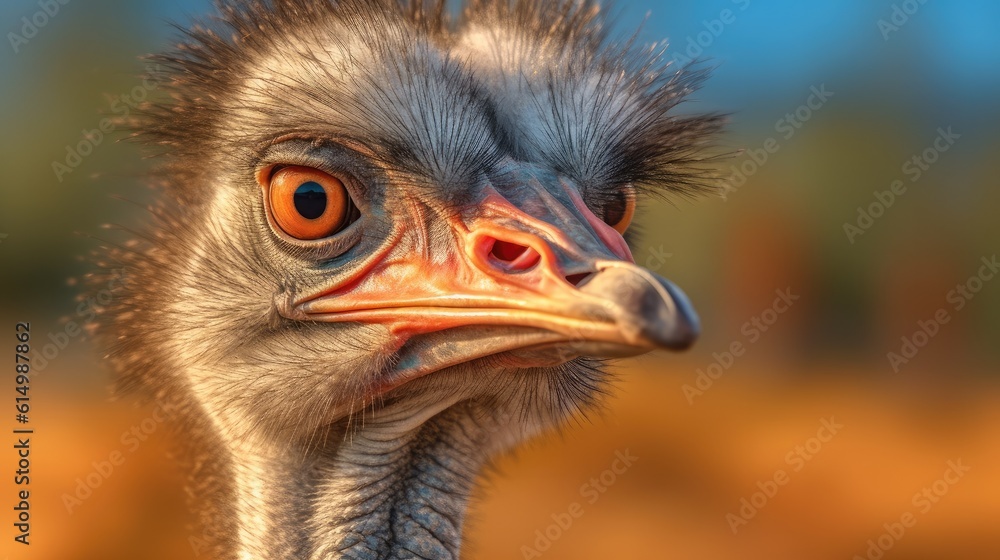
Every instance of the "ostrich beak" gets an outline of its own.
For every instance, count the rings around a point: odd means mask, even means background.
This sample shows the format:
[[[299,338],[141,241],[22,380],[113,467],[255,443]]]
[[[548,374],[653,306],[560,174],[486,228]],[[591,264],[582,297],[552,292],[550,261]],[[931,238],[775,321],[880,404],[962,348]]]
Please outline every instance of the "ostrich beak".
[[[402,241],[414,232],[401,226],[370,260],[358,266],[358,271],[319,293],[297,302],[296,308],[303,319],[328,322],[351,322],[383,325],[391,335],[397,357],[394,387],[412,378],[488,356],[518,367],[553,365],[583,356],[604,357],[630,357],[657,349],[683,350],[693,343],[699,332],[699,320],[685,294],[669,281],[635,264],[621,235],[593,215],[573,189],[562,194],[563,204],[534,205],[531,215],[493,190],[477,202],[475,215],[451,218],[457,244],[436,253],[399,249],[414,246]]]

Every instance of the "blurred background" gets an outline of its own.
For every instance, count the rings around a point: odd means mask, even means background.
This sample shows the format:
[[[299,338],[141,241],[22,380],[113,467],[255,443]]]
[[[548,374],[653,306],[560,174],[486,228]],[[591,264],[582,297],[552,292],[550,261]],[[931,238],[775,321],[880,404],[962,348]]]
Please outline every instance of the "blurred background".
[[[475,560],[649,558],[718,559],[990,559],[1000,557],[1000,280],[995,259],[1000,250],[1000,160],[992,152],[1000,147],[1000,4],[987,0],[852,0],[805,2],[786,0],[619,1],[614,26],[626,36],[641,24],[640,40],[670,39],[667,58],[710,60],[715,75],[682,111],[719,111],[733,115],[723,148],[741,153],[721,163],[726,197],[650,205],[641,216],[635,260],[684,287],[703,317],[704,338],[686,355],[658,354],[619,363],[617,390],[592,417],[501,460],[476,497],[469,523],[467,557]],[[185,507],[183,484],[167,455],[167,432],[134,402],[110,400],[108,372],[84,335],[66,331],[66,318],[82,325],[70,279],[82,274],[103,222],[136,223],[136,208],[112,195],[143,203],[151,197],[141,181],[148,164],[114,131],[90,133],[142,91],[138,55],[164,49],[175,38],[167,21],[186,23],[209,9],[209,0],[70,0],[33,33],[23,27],[43,8],[33,0],[3,2],[0,101],[4,124],[0,202],[0,327],[13,333],[15,321],[31,321],[35,347],[52,344],[32,382],[32,546],[13,543],[14,452],[3,442],[0,555],[18,559],[202,559]],[[93,477],[116,451],[125,458],[108,476]],[[121,439],[135,427],[143,437],[133,448]],[[77,161],[67,154],[82,143],[92,145]],[[12,374],[0,392],[13,402]],[[16,428],[12,409],[2,425]],[[565,523],[570,508],[584,513]],[[89,475],[97,488],[79,488]],[[1,352],[13,354],[13,335]]]

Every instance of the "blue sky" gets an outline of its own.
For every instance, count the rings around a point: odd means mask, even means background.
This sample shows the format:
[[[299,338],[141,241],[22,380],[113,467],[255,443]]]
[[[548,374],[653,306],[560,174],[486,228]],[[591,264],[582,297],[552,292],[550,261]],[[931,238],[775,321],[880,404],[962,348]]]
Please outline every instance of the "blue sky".
[[[688,0],[676,1],[620,0],[611,12],[617,14],[618,30],[626,36],[646,20],[640,36],[645,43],[670,38],[670,53],[682,52],[700,39],[703,57],[719,68],[698,98],[709,108],[738,112],[748,108],[785,107],[815,84],[838,83],[841,89],[858,89],[868,102],[893,108],[901,97],[918,112],[992,108],[1000,88],[1000,3],[993,0],[923,0],[837,0],[803,1],[795,0]],[[162,44],[170,32],[166,20],[187,22],[192,14],[205,14],[210,8],[210,0],[145,0],[141,5],[129,5],[129,17],[140,17],[145,36]],[[7,30],[16,29],[21,16],[37,11],[36,2],[6,2],[0,9]],[[890,19],[895,5],[905,9],[919,8],[885,41],[877,21]],[[61,9],[68,14],[88,9],[87,3],[69,3]],[[716,24],[725,9],[731,12],[730,23]]]
[[[893,66],[914,55],[921,58],[915,65],[930,78],[927,84],[957,94],[965,92],[979,99],[982,87],[996,90],[1000,81],[1000,3],[992,0],[926,0],[921,5],[918,0],[825,0],[805,2],[797,0],[694,0],[672,1],[620,0],[612,13],[619,13],[619,29],[628,33],[648,17],[641,36],[646,42],[671,38],[671,53],[707,30],[706,22],[718,20],[723,10],[731,10],[736,20],[724,26],[722,32],[705,46],[703,55],[721,66],[707,92],[707,97],[725,102],[727,91],[746,99],[746,95],[766,97],[774,90],[793,89],[798,82],[815,83],[842,75],[868,75]],[[151,17],[184,20],[188,14],[204,13],[208,0],[159,1],[149,2]],[[891,19],[894,5],[904,9],[920,8],[885,42],[877,21]]]

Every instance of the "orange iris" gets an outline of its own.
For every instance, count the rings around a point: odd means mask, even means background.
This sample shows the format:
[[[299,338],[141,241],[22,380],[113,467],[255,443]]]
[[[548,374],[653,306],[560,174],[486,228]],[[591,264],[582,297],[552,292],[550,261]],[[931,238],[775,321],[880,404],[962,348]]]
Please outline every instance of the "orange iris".
[[[316,240],[331,236],[343,229],[348,223],[352,207],[352,203],[346,188],[341,180],[317,169],[301,166],[288,166],[279,169],[270,179],[268,197],[272,216],[277,225],[288,235],[303,240]]]

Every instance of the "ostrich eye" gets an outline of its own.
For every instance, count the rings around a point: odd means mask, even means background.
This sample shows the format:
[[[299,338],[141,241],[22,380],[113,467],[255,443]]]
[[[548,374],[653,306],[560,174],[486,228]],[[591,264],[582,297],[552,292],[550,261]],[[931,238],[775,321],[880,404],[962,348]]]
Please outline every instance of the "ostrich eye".
[[[269,180],[267,199],[273,220],[284,233],[301,240],[317,240],[336,234],[349,224],[351,219],[356,213],[353,203],[342,181],[324,172],[312,168],[300,166],[287,166],[278,170]]]
[[[604,221],[614,229],[623,235],[630,225],[634,215],[636,203],[634,190],[630,188],[626,188],[615,192],[604,205]]]

